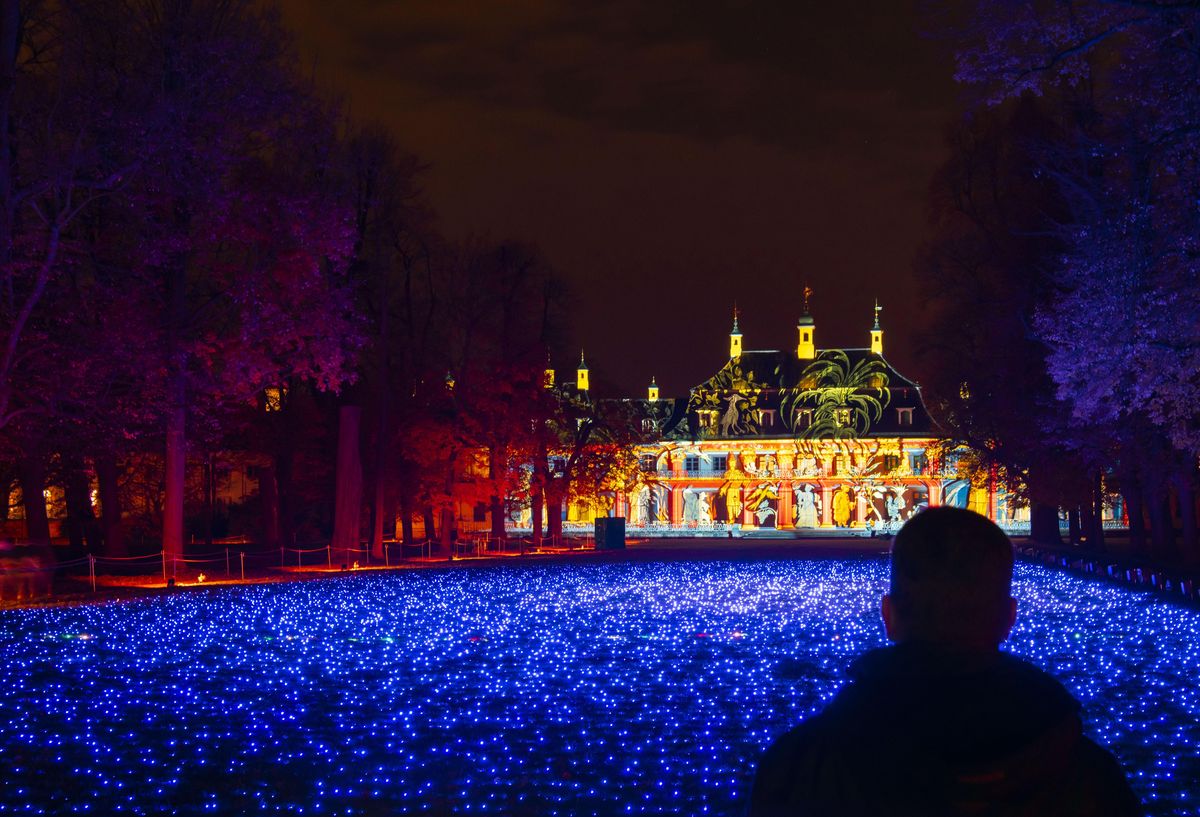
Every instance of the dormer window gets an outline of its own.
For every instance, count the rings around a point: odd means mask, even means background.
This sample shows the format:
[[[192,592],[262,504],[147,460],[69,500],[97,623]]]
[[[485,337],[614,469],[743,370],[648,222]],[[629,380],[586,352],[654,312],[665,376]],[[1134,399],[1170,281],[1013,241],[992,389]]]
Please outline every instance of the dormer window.
[[[773,427],[775,423],[776,411],[773,409],[764,409],[759,411],[759,420],[761,425],[765,427]]]
[[[911,408],[897,408],[897,421],[899,426],[912,426],[913,422],[913,413],[914,409],[910,407]]]
[[[709,428],[714,427],[716,423],[717,413],[715,410],[707,409],[698,410],[698,421],[701,428]]]
[[[851,408],[838,408],[834,410],[834,416],[835,422],[838,427],[849,427],[851,422]]]
[[[652,431],[655,427],[654,420],[650,418],[643,418],[641,422],[641,426],[643,431]]]
[[[803,409],[798,411],[796,417],[796,424],[797,430],[806,429],[812,425],[813,413],[812,409]]]

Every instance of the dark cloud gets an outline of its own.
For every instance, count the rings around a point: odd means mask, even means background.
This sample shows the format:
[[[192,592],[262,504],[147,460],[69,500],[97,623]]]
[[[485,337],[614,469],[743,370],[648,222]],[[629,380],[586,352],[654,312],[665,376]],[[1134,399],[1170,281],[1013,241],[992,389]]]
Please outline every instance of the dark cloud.
[[[731,304],[739,302],[749,349],[793,345],[802,281],[813,285],[819,344],[865,344],[874,296],[883,301],[888,357],[911,370],[911,334],[920,319],[909,265],[924,232],[924,191],[943,154],[941,134],[953,100],[949,64],[917,32],[914,4],[902,1],[821,4],[618,0],[613,2],[372,2],[285,0],[285,17],[329,84],[344,90],[357,117],[380,119],[431,165],[426,186],[449,234],[480,232],[536,241],[575,287],[578,343],[587,346],[592,371],[633,391],[655,374],[666,392],[681,392],[724,362]],[[574,352],[563,349],[562,366],[572,365]]]

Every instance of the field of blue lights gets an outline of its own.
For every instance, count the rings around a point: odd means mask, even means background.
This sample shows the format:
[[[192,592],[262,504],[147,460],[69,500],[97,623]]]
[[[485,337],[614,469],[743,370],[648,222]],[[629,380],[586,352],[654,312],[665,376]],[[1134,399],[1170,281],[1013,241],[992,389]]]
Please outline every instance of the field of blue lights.
[[[247,813],[394,814],[741,814],[757,758],[773,736],[818,707],[839,688],[851,657],[885,642],[876,607],[888,574],[884,561],[690,562],[431,570],[193,592],[138,602],[0,613],[0,774],[0,810],[33,813]],[[1119,755],[1152,815],[1200,811],[1200,689],[1200,613],[1112,586],[1019,565],[1016,591],[1023,613],[1008,648],[1054,673],[1083,701],[1092,735]]]

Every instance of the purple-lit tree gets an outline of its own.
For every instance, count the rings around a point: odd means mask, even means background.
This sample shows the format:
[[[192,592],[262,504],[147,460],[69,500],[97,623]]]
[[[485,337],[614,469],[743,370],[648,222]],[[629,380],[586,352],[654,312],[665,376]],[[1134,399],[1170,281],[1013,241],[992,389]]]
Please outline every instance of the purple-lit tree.
[[[335,138],[330,117],[295,71],[286,39],[273,15],[247,1],[185,3],[139,2],[124,8],[98,10],[91,25],[125,33],[96,55],[117,64],[125,81],[115,117],[121,127],[109,147],[139,152],[139,171],[122,197],[128,240],[130,284],[142,292],[146,306],[144,330],[156,340],[154,355],[147,362],[147,396],[158,401],[166,436],[163,547],[173,557],[182,552],[188,426],[226,402],[247,400],[290,377],[310,379],[320,388],[336,388],[348,378],[357,337],[345,275],[351,237],[349,215],[319,182]]]
[[[1042,541],[1058,541],[1057,508],[1085,505],[1093,487],[1087,475],[1103,468],[1103,455],[1071,420],[1071,405],[1058,398],[1045,364],[1046,348],[1032,328],[1035,311],[1054,291],[1053,271],[1062,248],[1053,225],[1063,207],[1052,184],[1035,173],[1038,146],[1051,138],[1055,129],[1037,102],[1026,100],[1000,110],[975,113],[951,134],[951,157],[930,186],[935,237],[925,246],[916,268],[931,310],[921,344],[927,399],[940,424],[952,434],[951,447],[965,443],[976,455],[959,461],[978,465],[975,480],[1003,479],[1007,489],[1030,504],[1034,537]],[[1100,534],[1094,523],[1088,533],[1093,540]]]
[[[1056,229],[1063,246],[1053,273],[1056,294],[1039,313],[1035,329],[1048,347],[1048,370],[1078,423],[1124,428],[1124,470],[1173,476],[1182,503],[1188,556],[1198,557],[1194,519],[1195,456],[1200,450],[1200,381],[1190,374],[1200,369],[1200,282],[1196,246],[1200,222],[1200,105],[1191,89],[1200,70],[1200,10],[1188,3],[1073,2],[1049,4],[1019,4],[982,0],[974,5],[958,56],[958,79],[978,90],[980,100],[993,103],[1026,92],[1045,96],[1054,108],[1061,131],[1055,142],[1044,145],[1035,172],[1053,183],[1067,210]],[[1146,436],[1164,435],[1181,454],[1134,466],[1128,461],[1162,448]],[[1166,550],[1170,515],[1154,525],[1158,547]],[[1165,498],[1155,498],[1151,520],[1161,519]]]

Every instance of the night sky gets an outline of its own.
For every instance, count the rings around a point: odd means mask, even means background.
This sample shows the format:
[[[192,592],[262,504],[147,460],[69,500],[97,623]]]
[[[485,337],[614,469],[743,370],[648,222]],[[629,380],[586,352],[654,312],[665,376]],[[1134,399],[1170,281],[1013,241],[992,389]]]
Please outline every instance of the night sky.
[[[916,377],[912,336],[922,319],[911,265],[927,229],[926,189],[945,153],[944,134],[955,106],[951,64],[941,45],[924,37],[915,0],[844,3],[524,0],[449,2],[442,0],[283,0],[284,16],[324,87],[345,95],[355,119],[384,121],[401,144],[430,164],[423,183],[447,236],[478,234],[535,242],[574,288],[574,344],[586,347],[593,382],[602,394],[620,390],[640,396],[654,374],[667,397],[684,393],[727,361],[732,306],[738,304],[747,349],[793,348],[804,282],[812,287],[817,346],[866,346],[875,296],[884,305],[885,355],[903,372]],[[579,348],[559,350],[555,364],[573,369]]]

